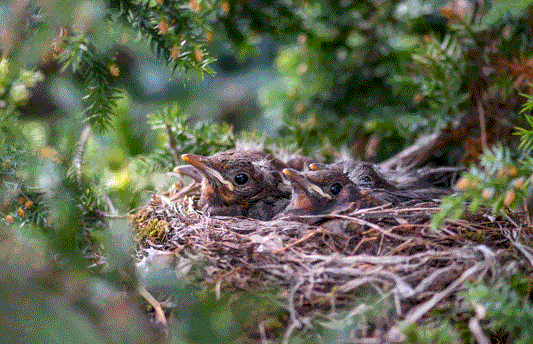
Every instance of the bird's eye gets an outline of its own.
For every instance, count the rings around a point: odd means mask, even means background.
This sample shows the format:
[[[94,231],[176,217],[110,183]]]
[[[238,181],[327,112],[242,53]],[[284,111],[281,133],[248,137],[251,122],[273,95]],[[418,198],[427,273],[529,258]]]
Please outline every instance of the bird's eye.
[[[372,178],[368,176],[363,176],[361,179],[362,183],[367,184],[372,184],[373,182]]]
[[[245,184],[248,180],[248,175],[244,173],[240,173],[236,175],[234,179],[237,184],[241,185]]]
[[[342,186],[338,183],[334,183],[334,184],[330,186],[330,190],[331,194],[336,195],[341,192]]]

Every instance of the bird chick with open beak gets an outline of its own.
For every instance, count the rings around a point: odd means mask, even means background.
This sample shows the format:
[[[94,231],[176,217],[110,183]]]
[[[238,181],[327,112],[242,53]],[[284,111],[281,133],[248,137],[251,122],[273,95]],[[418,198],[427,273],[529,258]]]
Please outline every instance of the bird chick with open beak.
[[[353,202],[357,203],[354,205],[359,208],[367,208],[382,205],[388,202],[375,197],[370,193],[361,189],[344,174],[331,169],[326,169],[318,171],[300,172],[288,168],[283,170],[283,174],[290,180],[292,188],[292,193],[290,202],[286,209],[275,217],[277,218],[292,215],[315,215],[329,213],[344,207],[346,208]]]
[[[230,150],[215,154],[209,157],[190,154],[181,155],[183,160],[197,169],[202,176],[201,187],[201,195],[199,204],[202,210],[212,215],[243,216],[263,220],[269,220],[288,204],[290,196],[290,186],[284,182],[279,169],[285,165],[270,155],[259,151],[242,151]]]

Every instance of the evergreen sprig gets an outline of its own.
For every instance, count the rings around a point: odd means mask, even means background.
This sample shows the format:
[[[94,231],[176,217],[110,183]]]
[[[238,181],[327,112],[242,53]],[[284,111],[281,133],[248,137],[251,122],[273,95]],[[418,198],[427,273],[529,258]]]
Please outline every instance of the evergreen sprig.
[[[430,108],[435,109],[439,109],[440,114],[455,117],[459,115],[464,109],[464,105],[469,96],[464,92],[464,87],[468,80],[464,79],[465,69],[465,63],[463,54],[465,49],[456,36],[452,34],[448,34],[441,40],[436,36],[430,36],[427,42],[416,48],[412,56],[413,64],[407,77],[397,76],[395,82],[403,82],[407,85],[411,85],[419,89],[419,101],[426,101]]]
[[[457,182],[456,187],[461,193],[443,198],[439,213],[436,213],[433,217],[432,223],[435,228],[441,226],[446,217],[450,216],[455,219],[459,218],[466,210],[474,212],[478,210],[483,206],[489,208],[494,215],[512,209],[522,204],[526,198],[533,183],[531,176],[533,172],[533,160],[525,156],[518,160],[512,157],[510,150],[499,145],[481,155],[480,167],[472,166]]]
[[[518,135],[520,138],[520,143],[519,148],[523,150],[525,156],[529,156],[533,148],[533,115],[530,114],[533,110],[533,95],[521,94],[528,99],[527,100],[522,109],[521,112],[524,116],[526,123],[530,128],[516,127],[515,135]]]
[[[31,224],[45,229],[49,227],[49,208],[46,203],[46,197],[42,190],[28,183],[30,176],[26,171],[31,169],[34,158],[26,149],[13,142],[4,146],[4,151],[0,156],[0,182],[1,188],[0,197],[3,201],[0,210],[6,222],[15,222],[19,225],[24,225]]]
[[[203,78],[204,74],[213,75],[214,71],[208,66],[216,60],[211,57],[205,47],[213,34],[213,30],[208,22],[213,19],[217,10],[213,1],[190,2],[174,1],[143,1],[109,0],[109,8],[114,11],[115,15],[111,15],[110,19],[117,20],[125,26],[137,31],[140,37],[148,43],[153,53],[159,58],[172,65],[172,70],[182,74],[188,77],[192,74],[196,74],[198,78]],[[195,5],[194,9],[191,4]]]
[[[172,107],[167,107],[160,111],[156,111],[148,115],[148,122],[153,130],[158,130],[163,138],[161,146],[155,150],[153,154],[138,159],[136,165],[140,171],[144,173],[155,171],[168,171],[175,167],[176,161],[176,154],[192,153],[203,155],[210,155],[220,151],[230,149],[235,147],[235,137],[232,126],[225,123],[215,123],[199,122],[193,125],[189,119],[189,115],[183,112],[177,104]],[[173,151],[177,152],[175,155]]]
[[[100,55],[88,37],[84,35],[71,36],[64,39],[64,49],[60,55],[60,61],[64,70],[70,67],[74,73],[79,73],[85,85],[84,105],[84,113],[88,122],[97,130],[103,130],[110,127],[113,117],[113,112],[116,105],[117,101],[121,96],[121,91],[111,85],[113,76],[109,66],[112,59]]]

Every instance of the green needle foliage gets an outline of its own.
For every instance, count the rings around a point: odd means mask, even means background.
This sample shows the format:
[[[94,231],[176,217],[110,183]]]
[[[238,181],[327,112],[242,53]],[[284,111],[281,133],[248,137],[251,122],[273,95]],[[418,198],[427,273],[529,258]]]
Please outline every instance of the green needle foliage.
[[[466,298],[473,306],[477,304],[481,305],[486,313],[482,328],[489,331],[488,335],[498,338],[502,338],[505,342],[522,343],[529,343],[531,340],[531,335],[533,331],[533,306],[530,295],[530,279],[515,276],[509,281],[500,281],[493,287],[489,287],[485,285],[479,285],[470,287],[466,294]]]
[[[474,212],[483,207],[490,209],[493,214],[498,214],[522,206],[527,199],[532,182],[530,177],[533,172],[533,165],[531,159],[524,158],[519,161],[512,158],[509,150],[500,146],[486,152],[481,156],[480,167],[473,166],[461,177],[456,186],[461,192],[455,195],[443,198],[441,206],[441,211],[433,217],[433,226],[437,228],[441,225],[446,217],[450,216],[455,219],[459,218],[466,210]]]
[[[516,127],[515,135],[518,135],[520,138],[520,143],[519,147],[523,152],[525,156],[530,156],[531,151],[533,151],[533,117],[530,113],[532,112],[533,108],[533,95],[521,94],[527,98],[527,100],[522,109],[521,114],[523,112],[526,123],[529,128]]]
[[[220,151],[235,148],[235,139],[232,126],[225,124],[200,122],[192,125],[188,114],[182,112],[177,104],[170,108],[168,106],[161,111],[157,111],[148,115],[148,122],[153,130],[159,131],[161,139],[164,142],[161,147],[152,154],[146,157],[142,157],[137,160],[138,172],[145,173],[156,171],[171,171],[176,164],[181,162],[179,154],[190,153],[202,155],[210,155]]]
[[[116,102],[120,97],[120,90],[111,86],[113,76],[110,72],[108,66],[111,61],[106,61],[106,57],[100,56],[91,42],[85,35],[80,35],[75,37],[64,39],[64,45],[60,49],[64,49],[59,58],[63,71],[70,66],[74,73],[79,72],[85,85],[84,106],[84,114],[88,122],[96,129],[102,130],[110,126],[113,118],[113,110],[116,106]]]
[[[460,218],[466,210],[474,212],[483,207],[490,210],[494,214],[499,214],[508,210],[521,209],[530,202],[533,191],[533,160],[531,156],[533,132],[533,122],[530,115],[525,115],[530,128],[517,128],[515,134],[520,136],[521,142],[519,146],[521,149],[518,156],[513,156],[509,148],[499,145],[481,155],[479,166],[472,166],[461,178],[455,186],[461,193],[443,198],[440,212],[434,215],[432,222],[434,228],[438,228],[447,217]],[[529,102],[524,105],[524,110],[531,106]]]
[[[213,1],[193,1],[189,2],[177,1],[159,1],[147,0],[137,1],[111,0],[107,2],[112,13],[110,19],[118,21],[123,25],[136,31],[149,46],[153,53],[159,58],[172,65],[172,70],[189,75],[195,73],[198,78],[203,78],[204,74],[213,75],[213,71],[208,65],[216,60],[209,56],[208,52],[204,47],[212,33],[210,22],[214,20],[219,4]]]

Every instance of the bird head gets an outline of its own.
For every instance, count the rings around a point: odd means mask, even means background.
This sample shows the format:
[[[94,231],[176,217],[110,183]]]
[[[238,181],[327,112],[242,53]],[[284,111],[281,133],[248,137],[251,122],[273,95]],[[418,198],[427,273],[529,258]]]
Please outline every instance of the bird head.
[[[285,212],[288,214],[317,214],[326,213],[353,202],[360,202],[360,206],[368,207],[383,203],[369,195],[366,190],[362,190],[356,185],[344,174],[331,169],[316,170],[302,173],[291,169],[284,169],[283,174],[288,177],[293,188],[293,194],[290,203]]]
[[[263,152],[251,151],[239,151],[231,150],[218,153],[212,156],[204,156],[189,154],[182,155],[183,160],[196,168],[202,175],[202,182],[201,197],[204,203],[240,204],[245,208],[251,203],[278,191],[279,185],[284,183],[280,174],[274,167],[270,160]]]
[[[314,214],[318,212],[322,204],[326,203],[333,198],[330,195],[322,190],[319,186],[312,183],[299,172],[293,169],[287,168],[283,170],[283,174],[289,179],[292,187],[292,196],[291,201],[286,210],[286,212],[297,214]]]

